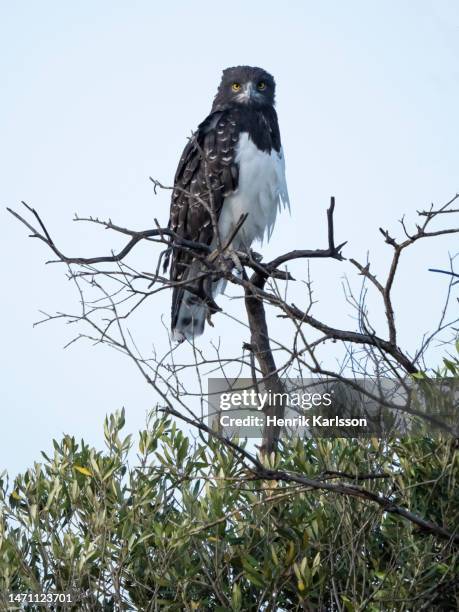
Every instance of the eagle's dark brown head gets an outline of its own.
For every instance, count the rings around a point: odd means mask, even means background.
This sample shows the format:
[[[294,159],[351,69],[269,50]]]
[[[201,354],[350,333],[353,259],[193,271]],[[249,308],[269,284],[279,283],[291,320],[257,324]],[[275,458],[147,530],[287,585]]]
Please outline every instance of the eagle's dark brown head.
[[[259,107],[268,106],[273,106],[275,99],[275,82],[273,76],[260,67],[238,66],[225,69],[222,75],[222,79],[213,103],[212,111],[218,110],[239,104]]]

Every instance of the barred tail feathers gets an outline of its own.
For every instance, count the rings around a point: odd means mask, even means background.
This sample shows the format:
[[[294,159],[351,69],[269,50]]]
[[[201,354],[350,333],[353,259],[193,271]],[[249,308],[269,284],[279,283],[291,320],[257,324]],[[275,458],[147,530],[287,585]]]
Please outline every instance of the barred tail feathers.
[[[208,311],[208,306],[199,297],[183,288],[175,288],[173,293],[172,320],[172,336],[175,341],[181,342],[186,339],[190,341],[203,333]]]

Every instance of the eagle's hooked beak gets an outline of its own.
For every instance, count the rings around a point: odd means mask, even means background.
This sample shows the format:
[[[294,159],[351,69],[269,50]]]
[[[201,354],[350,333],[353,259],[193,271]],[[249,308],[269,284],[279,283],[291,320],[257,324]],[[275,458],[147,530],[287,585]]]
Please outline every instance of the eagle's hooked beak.
[[[251,99],[253,96],[253,84],[250,82],[243,86],[243,90],[239,95],[238,97],[239,101],[248,103]]]

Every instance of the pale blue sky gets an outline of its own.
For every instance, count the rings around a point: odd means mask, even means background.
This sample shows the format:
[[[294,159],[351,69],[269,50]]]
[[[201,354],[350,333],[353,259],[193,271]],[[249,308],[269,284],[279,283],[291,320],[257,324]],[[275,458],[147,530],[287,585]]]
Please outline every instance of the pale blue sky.
[[[396,221],[404,213],[414,222],[416,209],[445,201],[459,189],[458,121],[459,91],[459,2],[442,0],[368,1],[294,1],[170,2],[80,0],[76,2],[40,0],[0,2],[0,190],[3,269],[1,383],[2,437],[0,465],[13,473],[31,464],[64,431],[100,445],[103,415],[125,405],[129,432],[141,427],[154,398],[130,365],[116,353],[83,345],[62,351],[72,332],[60,323],[31,329],[39,310],[65,310],[77,302],[62,268],[43,265],[48,254],[43,246],[26,238],[26,233],[3,209],[25,200],[40,211],[60,245],[75,254],[100,254],[121,243],[117,238],[95,228],[71,223],[73,213],[100,215],[137,228],[150,227],[154,216],[167,224],[168,194],[153,197],[149,174],[170,184],[186,137],[207,114],[223,67],[240,64],[260,65],[274,74],[278,87],[278,107],[293,214],[281,216],[272,241],[263,251],[266,257],[293,248],[324,247],[324,212],[331,194],[337,197],[336,239],[350,241],[345,254],[363,259],[368,249],[376,271],[383,274],[389,253],[378,232],[379,225],[398,231]],[[447,265],[447,252],[457,252],[457,237],[418,246],[403,265],[395,293],[403,346],[412,348],[440,307],[446,279],[427,272],[427,267]],[[314,312],[331,324],[353,326],[339,286],[345,268],[334,262],[314,262],[311,268],[320,302]],[[165,336],[158,319],[169,313],[167,295],[146,307],[138,333],[147,346],[165,347]],[[215,318],[216,326],[202,341],[203,345],[220,336],[226,351],[235,353],[247,337],[224,318]],[[153,265],[156,254],[143,251],[142,267]],[[240,303],[230,303],[236,315]]]

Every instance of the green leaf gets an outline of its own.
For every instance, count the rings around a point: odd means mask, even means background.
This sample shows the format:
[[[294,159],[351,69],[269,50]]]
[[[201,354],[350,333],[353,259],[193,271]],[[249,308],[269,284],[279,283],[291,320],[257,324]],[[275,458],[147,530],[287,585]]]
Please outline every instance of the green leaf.
[[[93,473],[87,468],[83,466],[77,465],[73,465],[74,469],[80,473],[86,476],[91,477],[93,476]]]

